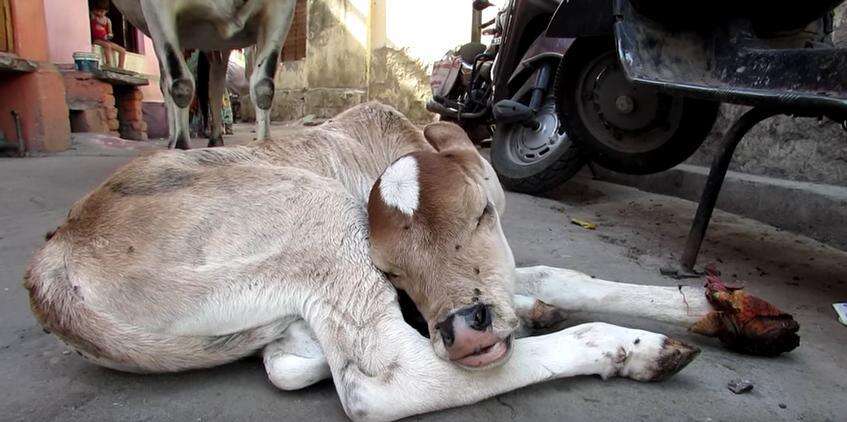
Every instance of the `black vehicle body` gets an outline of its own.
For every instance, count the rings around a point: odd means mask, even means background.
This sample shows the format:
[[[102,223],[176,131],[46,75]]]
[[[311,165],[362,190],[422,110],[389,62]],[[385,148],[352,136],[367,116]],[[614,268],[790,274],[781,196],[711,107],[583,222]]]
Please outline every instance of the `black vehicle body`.
[[[461,85],[444,97],[435,96],[427,108],[462,125],[473,139],[487,136],[492,125],[497,126],[492,137],[491,161],[505,187],[527,193],[543,192],[570,178],[588,159],[620,173],[647,174],[665,170],[689,158],[711,131],[721,101],[789,110],[792,115],[827,116],[844,122],[847,111],[847,50],[832,47],[832,9],[844,0],[807,0],[803,2],[736,1],[670,2],[655,0],[509,0],[496,19],[498,42],[464,48],[464,59],[471,70]]]
[[[755,106],[782,107],[815,115],[826,114],[843,121],[847,107],[847,49],[834,47],[828,37],[833,29],[832,10],[845,0],[807,0],[803,2],[775,2],[766,0],[690,2],[668,2],[653,0],[572,0],[562,3],[549,23],[546,35],[570,40],[589,37],[613,37],[617,55],[631,81],[636,83],[649,84],[671,94]]]

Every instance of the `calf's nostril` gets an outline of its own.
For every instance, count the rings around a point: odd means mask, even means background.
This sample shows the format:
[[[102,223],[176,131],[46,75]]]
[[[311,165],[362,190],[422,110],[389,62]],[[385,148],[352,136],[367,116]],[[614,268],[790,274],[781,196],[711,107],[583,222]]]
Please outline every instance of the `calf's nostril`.
[[[485,331],[491,324],[491,314],[487,305],[477,304],[470,308],[466,318],[466,320],[471,328],[478,331]]]
[[[437,324],[437,328],[438,328],[441,334],[442,340],[446,347],[450,347],[454,344],[455,336],[453,326],[454,319],[454,315],[451,315],[442,322]]]

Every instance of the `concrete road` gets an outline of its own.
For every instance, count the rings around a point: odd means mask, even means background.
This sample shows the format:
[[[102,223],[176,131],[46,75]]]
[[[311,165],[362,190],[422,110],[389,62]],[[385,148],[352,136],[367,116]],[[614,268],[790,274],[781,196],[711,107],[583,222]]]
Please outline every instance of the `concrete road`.
[[[698,344],[704,352],[684,371],[664,383],[645,384],[619,379],[605,381],[592,377],[558,380],[526,388],[474,405],[414,418],[433,421],[480,420],[490,421],[523,420],[694,420],[699,421],[844,420],[847,413],[847,328],[837,322],[830,303],[847,300],[847,253],[747,219],[717,212],[700,262],[715,262],[726,277],[794,314],[801,324],[801,347],[788,355],[773,359],[747,357],[723,350],[717,342],[687,334],[684,330],[637,319],[579,315],[573,321],[601,320],[667,333]],[[106,153],[23,159],[0,159],[0,420],[121,420],[130,421],[153,420],[205,421],[210,420],[344,420],[344,414],[329,380],[299,392],[278,392],[266,379],[260,362],[255,357],[214,369],[177,374],[145,376],[120,373],[91,365],[66,349],[55,338],[43,332],[29,312],[27,294],[20,284],[27,259],[44,241],[44,234],[60,223],[70,205],[130,158],[125,155]],[[610,280],[671,285],[680,283],[659,275],[658,269],[679,254],[695,204],[579,177],[546,199],[510,194],[504,225],[519,265],[545,264],[576,269]],[[756,385],[751,394],[733,395],[725,386],[733,378],[747,378]],[[598,224],[593,232],[568,223],[573,216]],[[689,280],[682,283],[699,284],[701,280]]]

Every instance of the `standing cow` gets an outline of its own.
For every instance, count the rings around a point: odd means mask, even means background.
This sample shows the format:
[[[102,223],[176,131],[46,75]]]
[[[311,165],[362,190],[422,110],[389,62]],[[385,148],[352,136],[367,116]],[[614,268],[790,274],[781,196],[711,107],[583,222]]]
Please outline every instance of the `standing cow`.
[[[257,139],[270,138],[270,110],[274,94],[274,80],[281,49],[293,18],[295,0],[112,0],[130,22],[152,38],[161,71],[161,85],[167,107],[170,133],[169,148],[189,149],[189,117],[188,108],[194,95],[194,81],[181,53],[182,49],[215,50],[225,51],[221,60],[212,60],[210,72],[210,94],[212,111],[221,109],[229,51],[256,44],[255,64],[250,81],[250,93],[256,108]],[[211,118],[211,134],[209,146],[223,146],[220,112],[213,112]]]

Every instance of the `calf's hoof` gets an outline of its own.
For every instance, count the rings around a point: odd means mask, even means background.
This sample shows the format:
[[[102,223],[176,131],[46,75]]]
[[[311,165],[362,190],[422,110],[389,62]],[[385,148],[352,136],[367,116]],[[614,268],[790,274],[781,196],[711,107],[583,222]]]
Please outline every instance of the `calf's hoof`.
[[[207,147],[221,147],[225,145],[222,137],[219,137],[215,138],[210,138]]]
[[[683,342],[660,334],[601,323],[592,323],[570,329],[576,337],[592,347],[598,347],[602,352],[603,359],[597,361],[605,368],[598,373],[603,379],[618,376],[644,382],[662,381],[677,373],[694,360],[701,353],[698,348]]]
[[[715,310],[692,326],[690,330],[696,333],[716,337],[728,348],[741,353],[764,356],[775,356],[792,350],[799,346],[799,325],[791,315],[783,312],[771,304],[738,288],[726,286],[714,273],[707,276],[706,291],[707,299]]]
[[[563,311],[556,307],[548,304],[540,300],[536,299],[529,315],[522,321],[528,328],[541,331],[554,328],[558,326],[567,319],[567,315]]]
[[[193,98],[194,92],[194,85],[191,80],[185,79],[177,79],[171,83],[170,93],[171,97],[178,108],[185,108],[189,106]]]
[[[659,356],[654,365],[649,377],[643,380],[653,382],[662,381],[677,373],[695,359],[700,354],[700,349],[679,340],[670,338],[666,338],[662,346]]]
[[[256,105],[260,110],[269,110],[272,105],[274,94],[274,84],[272,80],[268,78],[265,78],[258,81],[255,85],[253,89]]]

